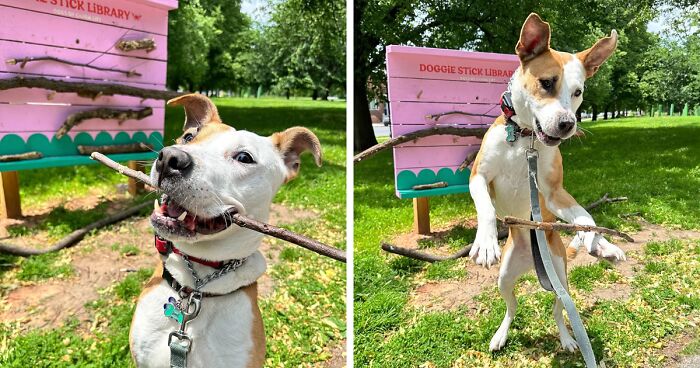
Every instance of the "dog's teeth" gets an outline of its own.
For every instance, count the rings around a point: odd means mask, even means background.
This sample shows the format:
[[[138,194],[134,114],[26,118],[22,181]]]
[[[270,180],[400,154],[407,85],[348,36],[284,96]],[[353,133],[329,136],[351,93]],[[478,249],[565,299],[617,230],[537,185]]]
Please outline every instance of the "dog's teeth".
[[[184,221],[184,219],[185,219],[187,215],[187,211],[183,212],[177,219],[180,221]]]
[[[157,199],[155,199],[154,202],[154,209],[156,212],[160,212],[160,206]]]

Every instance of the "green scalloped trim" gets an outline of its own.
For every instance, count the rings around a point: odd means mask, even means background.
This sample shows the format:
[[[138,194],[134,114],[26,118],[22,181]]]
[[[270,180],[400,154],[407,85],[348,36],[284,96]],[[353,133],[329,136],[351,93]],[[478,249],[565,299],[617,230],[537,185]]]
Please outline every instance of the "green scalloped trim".
[[[396,177],[396,183],[397,193],[400,198],[412,198],[461,193],[467,193],[469,190],[468,184],[469,184],[470,171],[468,168],[462,171],[457,170],[455,171],[449,168],[442,168],[436,173],[430,169],[423,169],[417,175],[411,170],[401,170]],[[416,191],[412,189],[414,185],[429,184],[442,181],[447,182],[448,186],[444,188],[440,188]]]
[[[94,139],[89,133],[85,132],[78,133],[74,139],[67,135],[57,140],[55,136],[49,141],[46,135],[39,133],[30,135],[26,142],[19,136],[15,134],[6,134],[0,141],[0,155],[17,154],[33,151],[37,151],[42,153],[46,157],[69,156],[78,155],[77,145],[113,145],[135,143],[140,142],[153,145],[154,150],[158,151],[163,148],[163,138],[162,134],[158,132],[154,132],[147,136],[146,133],[138,131],[131,136],[126,132],[120,132],[116,134],[114,138],[107,132],[100,132]]]

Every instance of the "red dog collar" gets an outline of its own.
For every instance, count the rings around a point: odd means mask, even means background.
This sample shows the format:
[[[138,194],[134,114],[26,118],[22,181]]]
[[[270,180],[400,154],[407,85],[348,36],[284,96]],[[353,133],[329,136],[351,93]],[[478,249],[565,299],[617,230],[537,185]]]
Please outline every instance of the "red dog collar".
[[[173,253],[180,255],[184,254],[178,249],[169,241],[155,234],[155,247],[161,255],[166,255]],[[221,269],[226,263],[225,261],[211,261],[191,256],[188,255],[189,260],[209,267],[217,269]]]

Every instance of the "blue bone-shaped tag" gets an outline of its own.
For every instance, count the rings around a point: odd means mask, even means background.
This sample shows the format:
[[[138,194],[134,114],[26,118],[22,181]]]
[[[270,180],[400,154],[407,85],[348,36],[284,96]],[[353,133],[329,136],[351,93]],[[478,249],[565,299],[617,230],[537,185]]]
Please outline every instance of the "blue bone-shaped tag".
[[[163,309],[164,307],[164,315],[175,320],[179,323],[182,324],[184,317],[182,312],[176,305],[177,301],[172,297],[168,298],[168,303],[164,304]]]
[[[516,131],[515,126],[512,124],[506,124],[506,127],[505,127],[507,135],[506,140],[507,142],[511,142],[511,143],[516,141],[516,134],[515,136]]]

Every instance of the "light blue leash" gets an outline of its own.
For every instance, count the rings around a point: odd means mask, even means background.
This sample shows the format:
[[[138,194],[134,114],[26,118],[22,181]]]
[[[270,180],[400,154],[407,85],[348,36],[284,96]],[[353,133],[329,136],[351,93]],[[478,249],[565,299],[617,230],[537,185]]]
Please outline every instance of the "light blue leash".
[[[597,368],[597,362],[588,336],[582,321],[572,299],[562,284],[555,271],[544,230],[535,229],[539,252],[548,278],[557,296],[563,304],[567,312],[574,335],[584,359],[587,368]],[[538,152],[531,146],[527,151],[528,170],[532,216],[533,220],[539,222],[543,222],[539,200],[539,192],[537,186],[537,166]],[[534,137],[532,137],[534,143]]]

